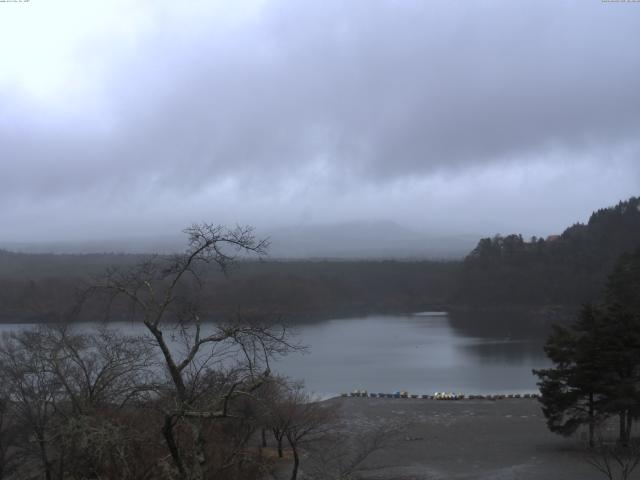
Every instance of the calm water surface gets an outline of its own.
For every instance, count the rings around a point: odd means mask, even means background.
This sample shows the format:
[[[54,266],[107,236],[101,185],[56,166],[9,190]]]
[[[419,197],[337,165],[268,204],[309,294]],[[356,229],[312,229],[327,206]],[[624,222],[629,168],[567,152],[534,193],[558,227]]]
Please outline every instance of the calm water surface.
[[[297,331],[302,341],[310,346],[310,354],[290,356],[279,362],[277,369],[288,376],[304,379],[309,388],[321,394],[334,394],[365,388],[370,392],[391,392],[402,390],[420,394],[441,391],[468,393],[512,393],[537,391],[531,369],[544,367],[549,364],[542,349],[543,339],[512,339],[508,336],[481,337],[466,335],[452,326],[449,317],[443,314],[421,314],[401,316],[373,316],[351,319],[337,319],[317,324],[299,327]]]
[[[535,379],[531,373],[532,369],[548,366],[548,362],[542,350],[543,339],[539,338],[512,338],[509,333],[493,332],[491,336],[482,336],[456,327],[447,314],[426,312],[422,314],[383,316],[369,316],[361,318],[337,319],[295,327],[299,342],[309,346],[309,352],[305,354],[292,354],[277,361],[273,366],[273,370],[297,379],[303,379],[309,389],[324,397],[366,388],[369,392],[391,392],[402,390],[420,394],[441,391],[469,393],[511,393],[536,391]],[[130,324],[112,324],[117,328],[139,333],[141,329]],[[1,332],[26,326],[0,325]]]

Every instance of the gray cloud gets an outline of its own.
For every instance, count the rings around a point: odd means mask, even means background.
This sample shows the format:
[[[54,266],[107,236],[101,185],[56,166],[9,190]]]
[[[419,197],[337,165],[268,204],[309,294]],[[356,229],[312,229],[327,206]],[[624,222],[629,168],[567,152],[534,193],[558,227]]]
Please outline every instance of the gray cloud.
[[[584,198],[576,186],[556,184],[556,178],[569,179],[572,170],[587,184],[604,188],[592,201],[621,198],[640,186],[637,166],[640,125],[640,54],[640,8],[630,5],[562,1],[510,2],[320,2],[308,0],[267,2],[256,12],[221,22],[216,11],[198,11],[198,16],[175,17],[167,3],[153,13],[153,24],[128,49],[120,45],[107,55],[97,88],[62,107],[50,108],[24,97],[10,101],[14,92],[5,88],[0,109],[0,197],[7,202],[21,202],[35,219],[37,202],[60,203],[60,215],[75,210],[81,197],[89,210],[116,208],[118,201],[172,211],[176,218],[195,213],[250,215],[249,222],[276,207],[290,222],[310,211],[323,221],[342,216],[340,202],[355,194],[371,200],[350,216],[395,215],[388,210],[397,189],[408,189],[404,202],[432,200],[461,184],[470,192],[484,188],[476,183],[486,169],[520,172],[533,168],[539,194],[572,205],[571,194]],[[75,61],[83,65],[107,54],[109,35],[96,38],[81,50]],[[497,196],[510,202],[517,197],[499,176],[489,177]],[[600,169],[624,169],[613,176],[615,184],[602,187]],[[422,207],[409,203],[407,219],[417,217]],[[518,214],[503,207],[498,213],[512,219]],[[577,205],[568,206],[564,217],[576,214]],[[419,194],[421,185],[442,190]],[[114,212],[123,225],[129,213]]]

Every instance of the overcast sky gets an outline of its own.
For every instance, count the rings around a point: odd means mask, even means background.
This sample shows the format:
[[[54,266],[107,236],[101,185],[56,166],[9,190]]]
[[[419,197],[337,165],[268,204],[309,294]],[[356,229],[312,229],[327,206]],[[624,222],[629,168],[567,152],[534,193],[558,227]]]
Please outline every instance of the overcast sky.
[[[389,219],[430,234],[517,232],[549,235],[576,221],[585,221],[592,210],[640,193],[640,3],[604,3],[599,0],[461,1],[290,0],[280,1],[31,0],[27,3],[0,3],[0,240],[33,241],[172,234],[195,221],[252,224],[263,230],[276,226]]]

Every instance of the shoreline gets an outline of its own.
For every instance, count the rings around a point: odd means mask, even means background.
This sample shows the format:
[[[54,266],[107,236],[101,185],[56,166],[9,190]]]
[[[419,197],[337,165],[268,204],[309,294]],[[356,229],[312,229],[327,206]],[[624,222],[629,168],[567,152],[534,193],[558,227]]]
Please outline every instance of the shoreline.
[[[578,435],[567,438],[548,432],[539,402],[534,398],[506,399],[498,401],[483,399],[462,399],[454,401],[443,401],[406,398],[374,398],[340,397],[326,401],[340,410],[345,430],[367,440],[381,430],[392,431],[399,428],[397,433],[387,435],[384,448],[371,454],[358,470],[358,478],[365,480],[379,480],[392,478],[400,480],[505,480],[509,479],[530,480],[544,480],[562,477],[566,480],[597,480],[603,478],[586,460],[586,450]]]
[[[361,391],[356,391],[349,393],[342,393],[338,396],[331,398],[351,398],[392,399],[412,399],[446,401],[473,400],[483,400],[528,399],[536,399],[540,396],[539,392],[531,393],[489,394],[468,394],[445,392],[437,392],[431,395],[427,394],[410,394],[407,392],[383,393],[370,393],[365,390]]]
[[[273,314],[286,324],[291,326],[325,322],[337,319],[348,319],[375,316],[447,316],[451,318],[457,315],[495,315],[501,317],[516,316],[523,320],[523,325],[529,325],[559,323],[564,323],[576,312],[579,306],[567,305],[505,305],[493,306],[441,303],[443,304],[424,304],[409,310],[401,308],[385,309],[351,309],[328,312],[293,312]],[[27,318],[16,315],[0,314],[0,324],[49,324],[64,323],[54,320],[46,320],[38,321],[31,316]],[[96,323],[95,320],[79,319],[67,323],[76,324]],[[113,319],[108,322],[130,322],[126,319]],[[215,323],[215,319],[206,319],[202,323]],[[226,318],[224,313],[218,312],[220,316]]]

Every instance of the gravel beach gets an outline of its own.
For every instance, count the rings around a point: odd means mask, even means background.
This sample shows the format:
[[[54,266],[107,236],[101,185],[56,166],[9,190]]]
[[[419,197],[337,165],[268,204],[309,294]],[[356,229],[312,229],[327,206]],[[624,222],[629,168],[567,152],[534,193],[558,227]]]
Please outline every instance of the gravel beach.
[[[577,438],[564,438],[548,432],[538,401],[534,399],[472,400],[441,401],[418,399],[349,398],[334,398],[328,401],[339,405],[348,427],[357,432],[370,431],[381,425],[403,425],[400,433],[394,434],[385,448],[372,454],[358,472],[358,478],[369,479],[425,480],[430,479],[480,479],[484,480],[529,479],[595,480],[606,478],[586,462],[586,452]]]

